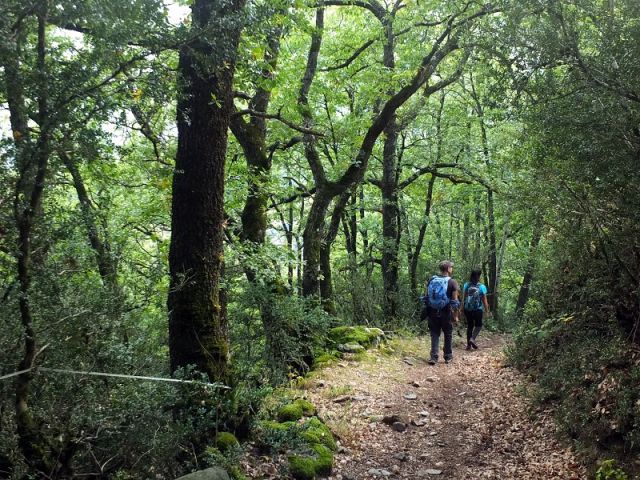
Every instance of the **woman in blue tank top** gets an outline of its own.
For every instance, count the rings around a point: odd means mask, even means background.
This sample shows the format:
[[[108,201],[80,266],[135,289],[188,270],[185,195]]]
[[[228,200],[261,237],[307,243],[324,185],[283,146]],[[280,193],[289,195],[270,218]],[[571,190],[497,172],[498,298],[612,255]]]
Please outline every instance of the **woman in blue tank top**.
[[[476,269],[471,272],[470,280],[464,284],[463,288],[462,301],[465,317],[467,321],[467,343],[466,350],[476,349],[478,348],[476,340],[483,326],[483,312],[489,314],[489,306],[487,300],[487,289],[485,285],[480,282],[481,271]]]

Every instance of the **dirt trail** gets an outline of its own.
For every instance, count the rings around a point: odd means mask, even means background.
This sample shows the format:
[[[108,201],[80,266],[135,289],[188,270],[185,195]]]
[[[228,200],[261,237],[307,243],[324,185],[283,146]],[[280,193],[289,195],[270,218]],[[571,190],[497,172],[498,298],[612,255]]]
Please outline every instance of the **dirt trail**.
[[[480,340],[480,350],[467,352],[458,345],[454,346],[454,362],[448,365],[441,362],[433,367],[427,364],[428,340],[420,339],[398,341],[393,344],[395,352],[387,356],[374,351],[361,361],[345,361],[319,372],[306,392],[309,398],[319,409],[319,414],[339,437],[342,447],[336,457],[332,479],[352,480],[391,478],[504,479],[585,479],[587,475],[570,450],[559,443],[549,411],[531,411],[518,393],[522,380],[514,370],[502,366],[505,337],[483,335]],[[399,420],[394,426],[384,421]]]

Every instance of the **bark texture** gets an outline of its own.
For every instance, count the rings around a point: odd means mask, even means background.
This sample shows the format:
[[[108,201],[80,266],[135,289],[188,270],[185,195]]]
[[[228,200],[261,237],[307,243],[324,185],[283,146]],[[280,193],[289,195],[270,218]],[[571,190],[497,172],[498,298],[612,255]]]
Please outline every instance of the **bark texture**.
[[[246,1],[197,0],[192,4],[193,40],[181,47],[179,57],[179,92],[177,109],[178,147],[173,183],[172,214],[172,235],[169,255],[170,277],[170,291],[168,296],[170,361],[172,371],[190,365],[207,374],[211,380],[224,381],[227,377],[229,346],[226,308],[221,290],[221,280],[223,268],[224,178],[227,134],[233,107],[233,94],[232,87],[237,49],[242,26],[241,11]]]

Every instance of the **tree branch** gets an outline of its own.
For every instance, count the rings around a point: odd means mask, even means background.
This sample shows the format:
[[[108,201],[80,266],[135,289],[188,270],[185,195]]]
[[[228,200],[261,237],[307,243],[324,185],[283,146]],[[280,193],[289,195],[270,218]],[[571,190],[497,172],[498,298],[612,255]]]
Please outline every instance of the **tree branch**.
[[[240,116],[249,115],[261,118],[277,120],[292,129],[301,133],[320,137],[324,136],[324,133],[308,128],[294,124],[294,123],[282,117],[280,113],[274,114],[270,114],[250,109],[242,109],[244,110],[239,110],[234,113],[233,116]]]

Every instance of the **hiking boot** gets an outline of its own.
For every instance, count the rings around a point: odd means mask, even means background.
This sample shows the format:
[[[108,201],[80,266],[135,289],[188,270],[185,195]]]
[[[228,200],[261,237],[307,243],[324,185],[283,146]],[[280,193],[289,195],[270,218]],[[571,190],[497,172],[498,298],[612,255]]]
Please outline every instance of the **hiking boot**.
[[[438,360],[433,359],[429,359],[428,362],[429,365],[436,365],[437,361]]]
[[[466,350],[468,351],[472,349],[471,343],[469,343],[471,342],[467,343],[467,345],[465,349]]]
[[[453,359],[445,359],[445,364],[449,364],[453,362]]]
[[[470,340],[469,343],[470,345],[474,350],[479,348],[475,341],[474,340]]]

